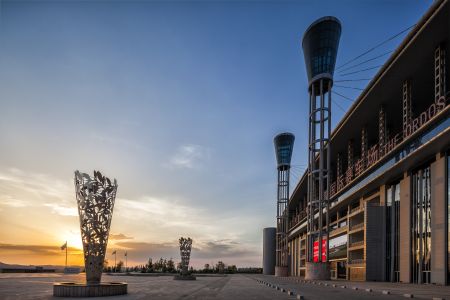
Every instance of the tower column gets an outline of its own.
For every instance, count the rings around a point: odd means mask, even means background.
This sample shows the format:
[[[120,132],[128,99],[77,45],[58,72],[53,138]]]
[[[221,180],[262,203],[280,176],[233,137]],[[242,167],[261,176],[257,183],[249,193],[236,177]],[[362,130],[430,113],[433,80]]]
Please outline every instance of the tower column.
[[[289,209],[288,205],[289,201],[289,191],[290,169],[291,158],[293,149],[293,145],[295,138],[293,134],[289,133],[281,133],[274,138],[275,151],[277,162],[278,181],[277,188],[277,215],[276,238],[276,255],[275,276],[287,276],[289,268],[288,236],[289,214]]]
[[[333,17],[324,17],[314,22],[306,31],[303,38],[302,44],[308,76],[310,101],[309,122],[308,189],[307,199],[308,203],[307,228],[307,260],[305,278],[310,279],[329,279],[330,275],[328,259],[329,219],[329,206],[331,167],[330,163],[331,155],[330,137],[331,133],[331,93],[333,82],[333,74],[341,31],[340,21]],[[341,172],[342,167],[340,162],[337,172]]]

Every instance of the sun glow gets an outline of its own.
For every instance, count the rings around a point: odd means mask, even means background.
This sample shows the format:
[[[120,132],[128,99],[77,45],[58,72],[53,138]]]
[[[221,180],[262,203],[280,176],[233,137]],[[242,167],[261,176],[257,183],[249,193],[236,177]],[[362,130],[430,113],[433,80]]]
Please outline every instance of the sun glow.
[[[74,232],[70,231],[68,232],[64,232],[61,236],[61,241],[62,241],[61,245],[65,243],[66,240],[69,248],[76,248],[82,250],[83,248],[80,232]]]

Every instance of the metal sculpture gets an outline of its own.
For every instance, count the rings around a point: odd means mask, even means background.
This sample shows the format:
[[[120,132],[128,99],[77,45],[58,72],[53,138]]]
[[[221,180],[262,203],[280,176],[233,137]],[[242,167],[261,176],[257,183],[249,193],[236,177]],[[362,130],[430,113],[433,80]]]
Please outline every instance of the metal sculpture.
[[[187,238],[181,237],[179,240],[180,249],[181,261],[181,275],[188,275],[188,269],[192,245],[192,240],[191,238]]]
[[[98,171],[94,171],[94,176],[92,177],[85,173],[75,172],[75,185],[79,216],[82,241],[83,245],[87,284],[100,284],[103,266],[107,245],[113,210],[117,188],[117,182],[115,178],[113,182]]]

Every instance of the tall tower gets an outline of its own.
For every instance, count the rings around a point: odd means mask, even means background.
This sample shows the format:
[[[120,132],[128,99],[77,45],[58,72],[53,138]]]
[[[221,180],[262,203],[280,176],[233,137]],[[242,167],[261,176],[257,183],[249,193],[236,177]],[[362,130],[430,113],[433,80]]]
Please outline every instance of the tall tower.
[[[329,191],[331,171],[330,166],[331,103],[331,91],[333,83],[333,76],[341,31],[341,25],[338,19],[334,17],[323,17],[311,24],[304,34],[302,44],[309,83],[308,84],[310,102],[309,125],[308,188],[308,209],[307,220],[308,246],[306,270],[305,278],[310,279],[330,279],[328,259],[329,217],[328,211],[329,207]]]
[[[280,133],[274,139],[274,143],[277,162],[278,178],[277,203],[277,216],[276,239],[276,257],[275,276],[288,276],[288,240],[287,236],[289,212],[288,210],[289,192],[289,184],[290,166],[294,142],[295,138],[293,134],[289,133]]]

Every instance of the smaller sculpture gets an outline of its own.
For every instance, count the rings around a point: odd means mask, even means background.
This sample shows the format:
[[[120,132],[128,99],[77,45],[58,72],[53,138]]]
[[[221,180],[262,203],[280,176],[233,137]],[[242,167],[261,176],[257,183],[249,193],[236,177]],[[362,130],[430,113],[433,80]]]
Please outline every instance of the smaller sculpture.
[[[196,277],[189,273],[188,269],[189,267],[190,256],[192,247],[192,244],[193,240],[192,239],[188,237],[188,238],[181,237],[179,240],[180,251],[181,261],[181,274],[175,276],[174,279],[183,280],[194,280],[197,278]]]

